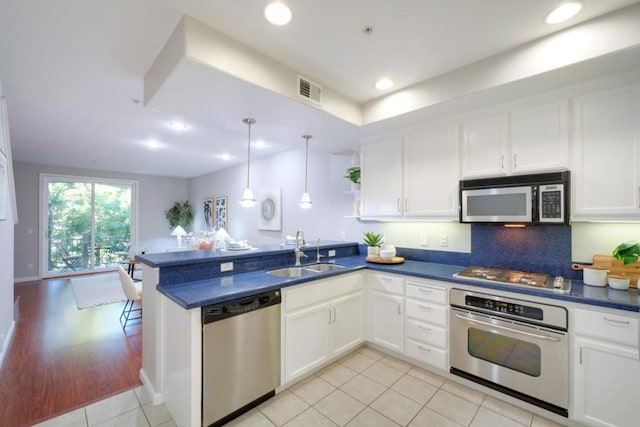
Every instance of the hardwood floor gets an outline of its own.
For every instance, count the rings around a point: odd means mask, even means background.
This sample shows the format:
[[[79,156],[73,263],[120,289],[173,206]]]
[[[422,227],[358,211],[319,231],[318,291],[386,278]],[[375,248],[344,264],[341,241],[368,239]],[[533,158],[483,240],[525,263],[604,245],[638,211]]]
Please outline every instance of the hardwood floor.
[[[118,321],[124,302],[78,310],[70,282],[66,279],[53,279],[14,285],[15,297],[20,297],[20,316],[16,325],[13,342],[0,373],[0,425],[10,427],[28,426],[140,385],[139,377],[142,351],[142,330],[140,321],[129,322],[125,332]]]

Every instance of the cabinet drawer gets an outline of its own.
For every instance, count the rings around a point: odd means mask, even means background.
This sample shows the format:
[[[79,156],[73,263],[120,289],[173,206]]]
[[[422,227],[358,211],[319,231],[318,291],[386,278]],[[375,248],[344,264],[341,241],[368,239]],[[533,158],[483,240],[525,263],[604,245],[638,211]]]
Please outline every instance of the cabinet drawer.
[[[579,309],[574,309],[575,333],[577,334],[600,338],[612,342],[616,342],[636,347],[638,346],[638,319],[633,317],[623,315]]]
[[[371,288],[378,291],[397,294],[402,296],[404,293],[404,279],[400,277],[375,273],[369,276],[370,278]]]
[[[410,339],[405,339],[405,354],[410,357],[443,370],[448,370],[448,355],[447,351],[425,344],[414,341]]]
[[[427,286],[421,283],[407,280],[406,283],[406,296],[416,299],[433,302],[444,305],[448,305],[448,289],[439,287]]]
[[[362,290],[364,281],[360,273],[338,276],[333,278],[323,279],[309,283],[283,289],[283,302],[285,312],[290,312],[297,309],[329,300],[335,297]]]
[[[413,318],[437,325],[442,326],[446,328],[448,324],[448,306],[443,306],[436,304],[417,300],[407,299],[406,302],[406,315]]]
[[[447,330],[443,328],[437,327],[430,324],[424,323],[411,319],[407,319],[405,325],[405,334],[407,338],[426,343],[443,349],[447,349]]]

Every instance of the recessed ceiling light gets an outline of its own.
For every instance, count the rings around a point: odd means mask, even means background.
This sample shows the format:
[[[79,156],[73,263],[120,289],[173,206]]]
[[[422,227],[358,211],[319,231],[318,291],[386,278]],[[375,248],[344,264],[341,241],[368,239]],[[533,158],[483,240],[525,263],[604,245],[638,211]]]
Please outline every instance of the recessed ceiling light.
[[[266,6],[264,10],[264,15],[267,20],[274,25],[280,26],[288,24],[291,21],[292,15],[290,8],[284,4],[280,2],[273,2]]]
[[[383,78],[376,81],[375,86],[377,89],[381,90],[385,90],[390,88],[394,85],[393,81],[387,78]]]
[[[154,148],[153,149],[160,147],[160,143],[158,141],[154,140],[147,140],[146,142],[145,140],[145,145],[150,148]]]
[[[258,140],[253,144],[254,146],[255,147],[259,149],[266,148],[267,146],[267,145],[264,141]]]
[[[232,156],[230,154],[226,153],[223,153],[216,156],[216,157],[222,160],[226,161],[231,160]]]
[[[555,24],[559,23],[564,22],[575,16],[582,8],[582,3],[575,1],[565,3],[559,6],[550,12],[545,18],[545,22],[549,24]]]
[[[169,123],[170,128],[177,131],[186,130],[188,126],[185,123],[177,121],[174,121]]]

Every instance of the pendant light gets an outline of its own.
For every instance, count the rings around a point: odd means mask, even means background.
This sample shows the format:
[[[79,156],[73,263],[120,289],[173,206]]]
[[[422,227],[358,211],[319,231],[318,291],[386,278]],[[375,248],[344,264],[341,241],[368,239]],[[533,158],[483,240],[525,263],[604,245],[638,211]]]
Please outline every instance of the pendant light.
[[[304,190],[299,206],[304,209],[308,209],[312,207],[312,203],[308,191],[307,186],[308,164],[308,146],[309,140],[313,137],[310,135],[303,135],[302,137],[306,139],[305,150],[305,171]]]
[[[243,193],[242,199],[240,201],[241,207],[255,207],[256,203],[256,200],[250,187],[250,169],[251,147],[251,125],[257,122],[251,118],[245,118],[242,122],[248,126],[248,153],[247,157],[248,161],[247,166],[247,180],[246,187]]]

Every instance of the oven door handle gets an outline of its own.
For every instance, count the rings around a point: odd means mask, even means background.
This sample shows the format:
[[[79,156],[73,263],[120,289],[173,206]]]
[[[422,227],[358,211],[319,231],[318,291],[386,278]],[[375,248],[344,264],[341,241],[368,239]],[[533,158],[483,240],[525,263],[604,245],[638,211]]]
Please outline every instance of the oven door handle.
[[[497,328],[524,335],[531,337],[548,341],[556,342],[560,342],[562,340],[560,338],[539,334],[523,331],[496,324],[491,323],[482,321],[465,316],[455,312],[455,316],[466,321],[471,323],[475,323],[488,326]]]

